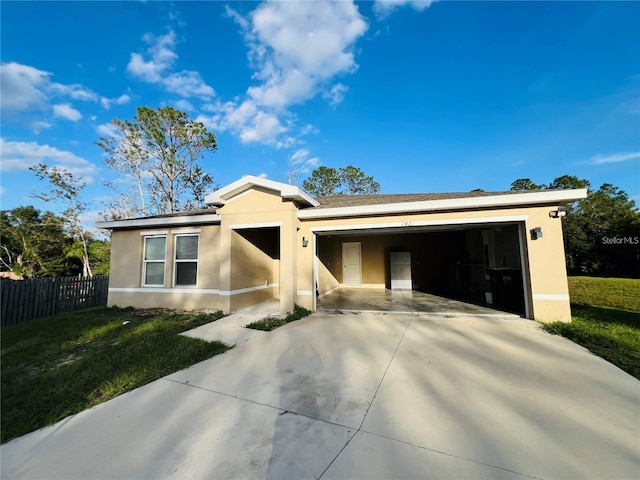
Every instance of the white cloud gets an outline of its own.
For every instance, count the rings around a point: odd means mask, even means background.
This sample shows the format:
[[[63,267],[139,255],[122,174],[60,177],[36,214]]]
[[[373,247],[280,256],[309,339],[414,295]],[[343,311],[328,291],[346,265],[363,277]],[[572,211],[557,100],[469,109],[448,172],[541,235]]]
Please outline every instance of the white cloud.
[[[264,178],[264,179],[268,178],[268,174],[263,172],[258,175],[259,178]]]
[[[309,172],[313,168],[319,165],[320,161],[318,157],[310,157],[309,149],[303,148],[297,150],[288,157],[287,168],[287,181],[291,184],[298,184],[299,176]]]
[[[3,171],[20,171],[27,170],[32,166],[42,163],[52,166],[63,168],[71,172],[76,178],[80,178],[89,183],[93,182],[93,176],[97,171],[97,167],[88,161],[68,151],[59,150],[48,145],[41,145],[34,142],[22,142],[6,141],[0,137],[0,169]]]
[[[143,41],[149,45],[145,54],[132,53],[127,69],[129,73],[145,82],[160,85],[166,90],[177,95],[187,98],[195,97],[207,100],[213,97],[215,93],[213,88],[206,84],[198,72],[187,70],[176,72],[171,72],[178,58],[176,47],[176,33],[172,30],[165,35],[157,37],[149,33],[143,36]]]
[[[220,131],[231,130],[245,143],[255,142],[269,144],[280,148],[292,146],[300,142],[291,133],[285,138],[281,138],[282,134],[293,130],[293,115],[287,110],[291,106],[304,103],[320,93],[329,100],[332,106],[338,105],[348,88],[340,83],[330,88],[331,81],[337,76],[353,72],[357,69],[353,53],[356,42],[369,27],[353,2],[342,1],[320,2],[290,2],[268,1],[259,6],[245,18],[230,7],[226,7],[227,15],[239,25],[249,47],[248,58],[255,71],[253,78],[260,83],[247,89],[245,98],[237,101],[210,105],[207,110],[215,114],[201,119],[205,124]],[[303,127],[301,135],[312,130]]]
[[[192,103],[185,99],[181,99],[174,102],[174,104],[175,108],[182,111],[194,111],[194,107],[193,107]]]
[[[55,117],[63,118],[72,121],[77,121],[83,117],[80,112],[74,109],[71,105],[67,103],[68,104],[59,104],[53,105],[53,112]]]
[[[104,109],[108,110],[112,104],[121,105],[128,103],[131,99],[129,95],[124,94],[119,97],[114,98],[110,99],[105,97],[100,97],[100,102]]]
[[[318,157],[310,157],[310,152],[307,148],[303,148],[296,151],[289,156],[289,164],[299,167],[298,171],[301,173],[305,173],[319,165],[320,161]]]
[[[337,105],[343,101],[345,93],[348,91],[348,87],[340,83],[339,83],[334,86],[328,91],[323,93],[323,98],[329,100],[329,104],[333,107],[337,106]]]
[[[640,152],[629,152],[627,153],[618,153],[604,156],[602,155],[595,156],[589,159],[588,163],[595,164],[600,164],[615,163],[633,160],[640,159]]]
[[[255,116],[249,124],[244,126],[240,135],[240,138],[243,143],[262,142],[267,142],[277,137],[278,135],[286,130],[275,115],[260,111]]]
[[[51,128],[51,124],[45,121],[35,121],[31,123],[31,130],[36,134],[45,129]]]
[[[174,51],[175,45],[175,33],[171,31],[165,35],[156,37],[149,33],[143,35],[143,41],[149,45],[149,47],[146,52],[150,59],[145,61],[142,54],[132,52],[130,61],[127,67],[127,71],[147,82],[152,83],[160,82],[162,78],[162,73],[172,67],[178,57]]]
[[[395,10],[405,5],[408,5],[412,7],[416,10],[421,11],[429,7],[435,0],[375,0],[374,11],[379,19],[386,18]]]
[[[244,33],[250,48],[249,56],[257,70],[256,78],[262,81],[261,85],[249,89],[248,93],[259,105],[278,108],[301,103],[313,97],[336,75],[352,72],[357,68],[354,58],[353,49],[356,41],[364,34],[368,27],[366,22],[352,2],[339,1],[335,2],[265,2],[250,14],[252,27]]]
[[[2,110],[12,110],[21,111],[34,109],[43,110],[47,108],[47,98],[43,91],[50,83],[49,78],[51,74],[33,67],[10,62],[0,64],[0,85],[2,92],[0,96],[0,103]]]
[[[111,123],[100,124],[97,128],[96,126],[96,131],[101,135],[105,137],[119,137],[120,133],[118,129]]]
[[[13,62],[0,64],[0,81],[2,92],[0,103],[3,111],[21,112],[34,111],[48,111],[51,107],[52,99],[62,98],[83,101],[98,102],[107,110],[111,103],[122,104],[127,103],[131,98],[126,94],[114,99],[108,99],[79,84],[64,84],[50,81],[52,74],[34,67]],[[79,111],[70,107],[69,102],[53,105],[54,116],[75,121],[82,117]],[[32,122],[32,129],[37,132],[43,128],[49,128],[51,125],[44,121]]]
[[[49,86],[49,90],[56,94],[60,96],[67,96],[73,98],[71,99],[86,101],[98,101],[99,97],[96,93],[78,84],[68,85],[57,83],[53,83]]]

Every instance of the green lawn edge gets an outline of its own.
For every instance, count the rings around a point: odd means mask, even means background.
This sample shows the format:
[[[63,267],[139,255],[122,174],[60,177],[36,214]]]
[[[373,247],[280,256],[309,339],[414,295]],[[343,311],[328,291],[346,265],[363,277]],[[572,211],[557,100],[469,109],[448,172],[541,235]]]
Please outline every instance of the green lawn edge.
[[[283,318],[268,317],[264,319],[253,322],[244,327],[263,331],[271,331],[277,328],[310,315],[312,312],[309,310],[296,304],[293,311],[289,313]]]
[[[167,375],[226,351],[231,347],[219,342],[210,342],[178,335],[182,332],[221,318],[223,312],[207,313],[183,313],[159,309],[136,310],[132,308],[103,307],[69,313],[4,327],[0,330],[1,356],[1,443],[51,424]]]

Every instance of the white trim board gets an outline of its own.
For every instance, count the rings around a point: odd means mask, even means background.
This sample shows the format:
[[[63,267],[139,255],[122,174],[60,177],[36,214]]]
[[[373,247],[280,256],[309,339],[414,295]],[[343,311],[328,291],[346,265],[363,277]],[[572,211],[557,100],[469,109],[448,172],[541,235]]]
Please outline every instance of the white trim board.
[[[175,294],[208,294],[219,295],[221,290],[217,289],[187,288],[174,288],[152,287],[109,287],[108,291],[118,293],[152,293]]]
[[[529,219],[529,215],[514,215],[510,216],[498,216],[474,218],[447,219],[435,220],[422,220],[398,222],[359,224],[311,227],[310,232],[315,233],[357,230],[395,228],[403,228],[433,226],[452,225],[516,222],[523,222]]]
[[[173,288],[151,287],[110,287],[107,291],[117,293],[150,293],[173,294],[205,294],[225,296],[230,296],[271,288],[278,287],[279,283],[272,283],[274,284],[256,286],[228,291],[222,291],[218,289],[186,288]]]
[[[242,224],[238,224],[228,225],[231,230],[254,228],[281,227],[283,225],[283,221],[276,221],[274,222],[252,223]]]

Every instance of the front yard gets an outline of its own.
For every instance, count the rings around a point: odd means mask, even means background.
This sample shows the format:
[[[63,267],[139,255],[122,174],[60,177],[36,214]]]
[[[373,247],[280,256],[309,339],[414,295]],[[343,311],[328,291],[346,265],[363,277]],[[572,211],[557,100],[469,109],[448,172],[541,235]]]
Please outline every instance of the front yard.
[[[614,364],[636,378],[640,379],[640,279],[601,278],[587,277],[569,277],[569,286],[572,314],[572,322],[568,324],[558,322],[543,326],[546,331],[564,336],[583,346],[595,354]]]
[[[106,307],[63,314],[2,328],[1,333],[1,443],[53,423],[159,378],[226,351],[231,347],[219,342],[208,342],[178,335],[179,333],[219,319],[223,313],[203,314],[177,313],[157,309],[149,310],[135,310],[131,308]]]

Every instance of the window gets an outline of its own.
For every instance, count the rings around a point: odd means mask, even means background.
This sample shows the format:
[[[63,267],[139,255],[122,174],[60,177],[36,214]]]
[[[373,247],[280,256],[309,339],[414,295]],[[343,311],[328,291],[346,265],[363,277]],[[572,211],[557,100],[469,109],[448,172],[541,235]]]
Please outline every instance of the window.
[[[150,236],[145,238],[144,251],[143,286],[164,286],[165,259],[166,241],[166,236]]]
[[[195,286],[197,282],[198,253],[199,235],[177,235],[175,238],[175,286]]]

